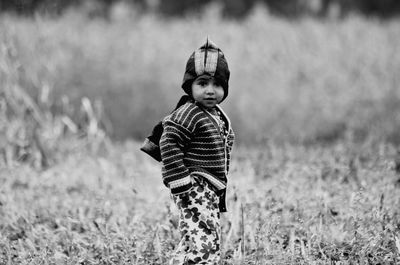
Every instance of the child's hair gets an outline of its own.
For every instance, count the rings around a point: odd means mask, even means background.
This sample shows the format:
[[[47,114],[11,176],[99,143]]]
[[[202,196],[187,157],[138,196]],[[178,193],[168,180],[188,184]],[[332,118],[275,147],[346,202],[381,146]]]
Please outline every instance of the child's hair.
[[[187,62],[185,72],[183,79],[182,86],[183,90],[189,95],[191,95],[191,86],[194,80],[198,77],[202,75],[209,75],[215,78],[219,84],[223,87],[224,91],[224,95],[223,100],[227,97],[228,93],[229,83],[228,85],[230,74],[228,64],[222,51],[211,41],[207,38],[207,42],[197,50],[193,52]]]

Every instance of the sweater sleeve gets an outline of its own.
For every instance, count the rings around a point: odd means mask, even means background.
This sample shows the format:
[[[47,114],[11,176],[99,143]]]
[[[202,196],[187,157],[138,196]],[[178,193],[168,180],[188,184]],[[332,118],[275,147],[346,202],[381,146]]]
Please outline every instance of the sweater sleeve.
[[[183,161],[184,155],[184,149],[190,138],[191,132],[183,125],[166,118],[164,121],[164,130],[160,142],[161,157],[163,164],[163,181],[166,186],[170,188],[172,194],[176,195],[185,193],[191,190],[192,184],[189,170],[185,165]]]

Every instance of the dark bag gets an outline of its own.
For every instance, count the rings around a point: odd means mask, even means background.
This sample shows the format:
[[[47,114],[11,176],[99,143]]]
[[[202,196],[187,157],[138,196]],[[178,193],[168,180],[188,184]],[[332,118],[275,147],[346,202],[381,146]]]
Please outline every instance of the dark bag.
[[[159,143],[163,132],[163,128],[162,121],[159,121],[154,127],[150,135],[146,138],[141,147],[140,150],[151,156],[151,157],[160,162],[161,162],[161,153]],[[180,99],[174,110],[174,111],[184,104],[189,101],[191,101],[191,98],[187,95],[183,95]]]
[[[162,123],[161,121],[157,123],[153,129],[151,134],[146,138],[140,149],[142,151],[146,153],[156,160],[160,162],[161,162],[161,154],[159,144],[160,139],[163,132],[163,128]]]

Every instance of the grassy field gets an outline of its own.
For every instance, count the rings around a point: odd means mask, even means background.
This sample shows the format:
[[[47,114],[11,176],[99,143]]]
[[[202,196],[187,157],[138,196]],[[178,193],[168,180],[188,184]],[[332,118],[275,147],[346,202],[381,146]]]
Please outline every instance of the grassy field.
[[[172,109],[181,93],[180,84],[186,60],[192,51],[203,43],[207,34],[221,47],[227,56],[232,72],[230,96],[223,106],[232,118],[238,141],[234,149],[228,192],[228,213],[223,216],[223,264],[400,264],[400,173],[396,171],[400,138],[400,75],[400,20],[379,21],[360,17],[321,21],[309,19],[285,20],[271,16],[265,10],[257,9],[246,19],[239,21],[222,20],[215,7],[196,17],[167,20],[152,15],[114,10],[109,20],[89,19],[80,13],[70,12],[57,19],[37,16],[32,18],[0,17],[0,264],[165,264],[179,240],[177,228],[177,211],[170,199],[168,190],[162,186],[160,166],[138,150],[138,141],[113,141],[129,137],[142,140],[156,122]],[[112,140],[101,129],[106,128]]]
[[[394,170],[395,149],[389,145],[378,145],[351,147],[343,143],[328,147],[275,146],[269,145],[258,149],[240,148],[235,149],[232,172],[229,179],[228,204],[228,213],[223,215],[223,234],[222,239],[224,264],[396,264],[400,262],[400,181]],[[0,169],[0,264],[165,264],[179,240],[177,228],[177,210],[170,201],[168,190],[161,185],[160,166],[138,150],[138,143],[128,143],[110,145],[105,153],[97,155],[87,151],[86,147],[77,148],[60,163],[44,171],[39,171],[24,165]]]

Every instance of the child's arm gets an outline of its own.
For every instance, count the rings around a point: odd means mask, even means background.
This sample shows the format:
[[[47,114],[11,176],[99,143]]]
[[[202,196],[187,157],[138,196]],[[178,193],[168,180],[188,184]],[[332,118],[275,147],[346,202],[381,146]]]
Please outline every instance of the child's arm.
[[[188,192],[192,187],[190,172],[183,162],[184,152],[184,148],[186,144],[190,139],[190,131],[182,125],[170,120],[166,120],[164,123],[164,131],[161,138],[160,143],[161,154],[163,165],[163,180],[165,185],[170,188],[172,194],[177,195]]]

